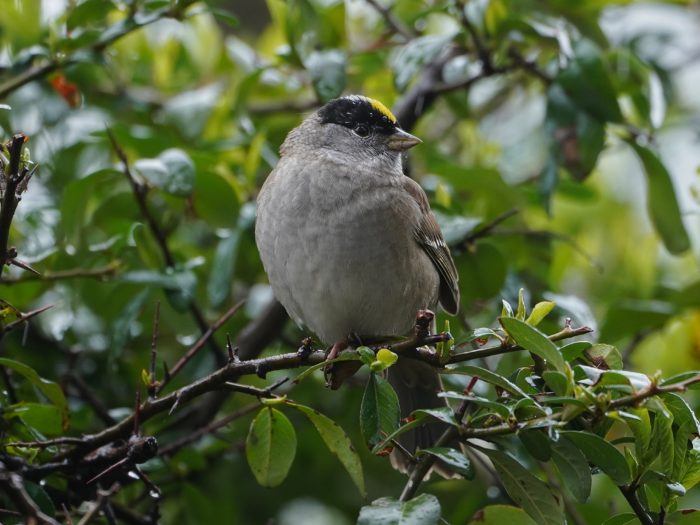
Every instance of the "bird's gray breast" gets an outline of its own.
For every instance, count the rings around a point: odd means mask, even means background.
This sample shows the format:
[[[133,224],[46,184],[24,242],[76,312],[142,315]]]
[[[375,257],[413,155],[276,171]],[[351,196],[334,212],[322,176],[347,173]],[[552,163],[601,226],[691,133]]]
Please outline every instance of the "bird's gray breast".
[[[419,216],[418,206],[394,176],[379,178],[356,167],[328,170],[328,162],[312,163],[304,166],[291,164],[275,171],[260,195],[256,235],[263,262],[276,296],[295,319],[304,323],[327,343],[340,340],[352,333],[360,336],[401,335],[411,329],[417,308],[434,308],[437,300],[439,277],[430,260],[414,240],[413,231]],[[293,181],[281,179],[293,176]]]

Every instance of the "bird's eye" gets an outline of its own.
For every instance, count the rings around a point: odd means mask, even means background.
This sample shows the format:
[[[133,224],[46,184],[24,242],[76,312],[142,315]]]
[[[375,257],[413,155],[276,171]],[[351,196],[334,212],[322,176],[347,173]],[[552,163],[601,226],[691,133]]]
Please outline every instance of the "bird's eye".
[[[368,127],[366,125],[362,124],[358,124],[354,129],[355,134],[356,134],[361,137],[366,137],[368,136],[370,131]]]

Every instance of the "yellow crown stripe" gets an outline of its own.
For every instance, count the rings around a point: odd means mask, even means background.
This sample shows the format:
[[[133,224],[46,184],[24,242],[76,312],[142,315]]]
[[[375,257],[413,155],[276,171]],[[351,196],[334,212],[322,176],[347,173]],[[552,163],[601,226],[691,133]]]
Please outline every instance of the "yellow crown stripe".
[[[393,114],[384,104],[372,98],[366,97],[367,100],[374,109],[378,111],[389,119],[392,123],[396,123],[397,121],[396,117]]]

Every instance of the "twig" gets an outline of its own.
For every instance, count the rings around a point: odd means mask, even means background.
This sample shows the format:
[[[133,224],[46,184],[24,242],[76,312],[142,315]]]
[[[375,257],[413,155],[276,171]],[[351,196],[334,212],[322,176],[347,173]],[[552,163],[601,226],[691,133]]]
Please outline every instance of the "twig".
[[[170,370],[168,376],[164,378],[162,382],[155,388],[155,394],[160,393],[163,389],[179,372],[204,346],[218,329],[231,317],[238,311],[245,301],[241,301],[233,306],[204,332],[197,342],[194,343],[186,353],[176,363]]]
[[[585,259],[595,268],[601,272],[603,268],[601,263],[597,261],[582,248],[574,239],[567,235],[557,232],[546,230],[514,229],[500,229],[490,232],[494,236],[526,236],[548,238],[568,244],[575,251]]]
[[[0,284],[9,285],[21,284],[26,282],[37,281],[52,282],[62,280],[85,278],[101,278],[113,275],[118,270],[120,263],[116,261],[105,266],[91,269],[79,268],[62,271],[35,274],[35,273],[24,274],[17,278],[2,280]]]
[[[10,499],[19,512],[25,519],[25,523],[39,523],[51,525],[61,525],[57,521],[42,512],[26,491],[21,476],[16,473],[0,468],[0,486]]]
[[[227,381],[223,385],[226,389],[251,395],[261,398],[272,398],[279,397],[272,392],[290,379],[286,377],[265,388],[260,388],[249,385]]]
[[[499,345],[458,353],[454,354],[448,362],[449,364],[463,362],[511,352],[523,350],[522,346],[516,345],[505,345],[501,344]],[[567,326],[559,332],[558,332],[547,337],[552,341],[557,341],[579,336],[593,332],[592,328],[584,326],[577,328],[571,328]],[[455,347],[458,348],[466,343],[461,343]]]
[[[640,521],[642,525],[655,525],[652,517],[646,510],[640,501],[636,493],[638,486],[634,483],[626,486],[618,486],[619,490],[628,502],[630,506]]]
[[[80,398],[88,404],[105,425],[112,425],[116,423],[115,419],[109,414],[109,412],[102,402],[79,375],[74,370],[68,374],[67,378],[68,380],[78,392]]]
[[[374,8],[384,19],[387,25],[391,28],[393,32],[402,36],[405,40],[409,41],[416,36],[413,32],[394,16],[389,7],[385,7],[381,5],[375,0],[366,0],[366,2]]]
[[[235,420],[245,416],[259,409],[260,405],[257,401],[245,406],[237,411],[224,417],[212,422],[188,435],[181,438],[161,448],[157,456],[166,457],[171,456],[176,453],[179,449],[196,441],[206,435],[214,432]]]
[[[516,208],[507,211],[499,215],[487,223],[471,231],[460,244],[467,245],[471,244],[477,239],[488,235],[500,224],[511,217],[518,214],[521,211]]]

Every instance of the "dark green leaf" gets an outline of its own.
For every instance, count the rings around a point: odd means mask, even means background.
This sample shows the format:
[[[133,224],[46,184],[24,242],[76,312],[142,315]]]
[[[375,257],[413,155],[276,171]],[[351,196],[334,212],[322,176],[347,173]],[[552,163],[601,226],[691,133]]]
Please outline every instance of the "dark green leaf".
[[[491,505],[484,508],[475,519],[471,521],[469,525],[538,525],[538,524],[529,517],[522,509],[505,505]]]
[[[297,444],[296,434],[292,425],[286,416],[278,410],[268,406],[261,409],[251,424],[246,441],[246,455],[248,463],[258,483],[266,487],[273,487],[282,483],[288,474],[295,456]]]
[[[584,352],[592,346],[591,342],[583,341],[577,341],[565,345],[560,348],[560,352],[565,360],[570,363],[576,359],[582,356]]]
[[[420,454],[429,454],[435,457],[450,467],[451,470],[461,475],[465,478],[470,480],[474,478],[474,469],[470,460],[463,452],[452,448],[444,447],[433,447],[429,448],[421,449]]]
[[[559,350],[542,332],[522,321],[508,317],[502,317],[498,320],[511,337],[522,347],[546,360],[560,372],[564,372],[567,367],[566,363]]]
[[[636,515],[632,513],[623,513],[612,517],[606,520],[602,525],[631,525],[639,523],[638,519]]]
[[[559,505],[547,485],[510,456],[497,450],[481,449],[490,459],[509,496],[531,517],[540,525],[565,525],[565,517]]]
[[[666,248],[673,254],[680,254],[690,249],[690,241],[683,222],[671,176],[666,168],[657,155],[648,148],[630,140],[629,143],[641,161],[647,178],[647,206],[652,221]]]
[[[399,427],[400,415],[399,400],[393,388],[386,380],[372,372],[369,376],[362,400],[360,411],[360,425],[363,436],[369,448],[373,447],[387,435],[391,434]]]
[[[481,367],[470,365],[457,365],[447,367],[444,371],[444,373],[466,375],[478,378],[492,384],[505,390],[516,396],[523,397],[528,397],[528,395],[517,386],[506,378],[487,369]]]
[[[603,470],[616,484],[621,485],[629,483],[631,477],[628,464],[623,454],[613,445],[596,434],[580,431],[561,431],[560,433],[563,439],[567,439],[580,449],[589,461]]]
[[[357,487],[361,495],[365,497],[365,489],[364,476],[361,461],[349,438],[342,428],[334,421],[312,408],[294,403],[288,404],[296,408],[306,415],[316,428],[328,448],[340,461],[350,476]]]
[[[24,402],[11,407],[12,412],[16,413],[28,426],[44,435],[53,436],[61,434],[63,430],[63,415],[59,407],[54,405]]]
[[[58,384],[40,377],[34,369],[27,365],[18,361],[0,357],[0,365],[11,369],[22,376],[41,392],[44,396],[60,410],[64,429],[68,427],[68,407],[66,399],[62,390]]]
[[[525,447],[526,450],[537,460],[545,462],[550,460],[552,454],[552,450],[550,440],[544,432],[540,430],[523,429],[516,433],[518,437]]]
[[[555,82],[560,85],[577,105],[601,121],[621,122],[622,116],[617,100],[617,96],[600,49],[589,40],[582,39],[575,46],[575,58],[556,77]]]
[[[207,285],[207,291],[210,304],[214,307],[221,307],[230,296],[236,258],[240,240],[241,232],[238,228],[231,232],[229,236],[221,240],[217,246],[212,263],[211,271]]]
[[[551,443],[552,453],[552,459],[558,470],[563,482],[563,486],[567,488],[577,501],[584,504],[589,498],[591,491],[592,478],[590,469],[586,458],[579,448],[570,441],[565,439],[561,439]]]
[[[543,372],[542,376],[546,383],[557,396],[565,396],[570,393],[569,391],[573,386],[569,382],[565,374],[557,371],[548,371]]]
[[[645,465],[655,464],[657,469],[667,476],[671,476],[673,472],[675,450],[674,449],[674,441],[672,429],[673,417],[670,412],[666,412],[659,410],[655,412],[648,454],[644,457]]]

